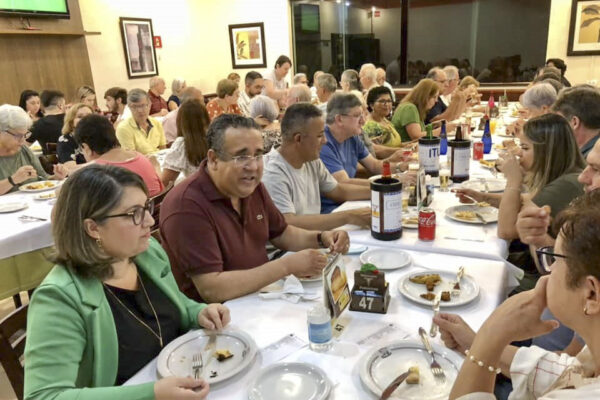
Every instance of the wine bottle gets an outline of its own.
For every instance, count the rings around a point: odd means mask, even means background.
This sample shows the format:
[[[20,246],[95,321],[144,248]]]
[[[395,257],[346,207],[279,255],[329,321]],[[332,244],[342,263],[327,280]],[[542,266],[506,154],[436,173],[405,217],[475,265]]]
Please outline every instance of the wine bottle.
[[[440,155],[446,155],[447,153],[447,138],[446,125],[446,121],[442,121],[440,136],[440,141],[441,139],[440,146]]]

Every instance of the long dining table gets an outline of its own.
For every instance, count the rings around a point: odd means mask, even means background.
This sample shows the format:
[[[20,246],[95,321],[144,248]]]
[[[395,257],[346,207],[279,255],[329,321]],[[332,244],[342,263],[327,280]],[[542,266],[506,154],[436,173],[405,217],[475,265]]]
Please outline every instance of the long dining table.
[[[255,361],[245,370],[231,378],[212,386],[208,399],[247,399],[249,388],[261,369],[275,363],[301,362],[318,366],[326,372],[334,387],[329,399],[373,399],[378,398],[361,382],[359,371],[364,356],[372,349],[395,341],[418,338],[417,331],[420,326],[429,331],[433,314],[431,307],[418,304],[400,294],[397,282],[408,273],[426,272],[430,269],[443,270],[455,273],[461,265],[480,287],[480,292],[476,299],[468,304],[441,310],[458,314],[475,329],[479,328],[488,316],[505,298],[509,272],[504,263],[497,260],[408,250],[413,262],[409,266],[384,273],[392,297],[386,315],[345,310],[339,318],[345,320],[346,327],[339,337],[334,339],[332,349],[325,353],[313,352],[308,345],[307,322],[307,311],[322,299],[292,303],[283,299],[262,299],[256,292],[225,303],[231,312],[231,329],[244,331],[254,339],[259,350]],[[158,380],[156,358],[125,384],[131,385]],[[354,282],[354,271],[360,269],[361,263],[357,255],[343,256],[350,289]],[[273,351],[273,344],[292,335],[296,337],[296,345],[285,350]],[[302,284],[307,291],[322,292],[322,282],[307,282]],[[439,346],[436,350],[450,352],[454,351],[442,348],[440,335],[431,341]],[[421,372],[424,377],[430,373],[425,370]]]

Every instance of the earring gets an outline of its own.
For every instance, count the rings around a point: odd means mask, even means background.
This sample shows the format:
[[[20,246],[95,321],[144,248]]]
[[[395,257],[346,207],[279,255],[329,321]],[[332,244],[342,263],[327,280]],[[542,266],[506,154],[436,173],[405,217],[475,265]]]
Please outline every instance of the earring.
[[[100,250],[103,250],[102,242],[100,238],[97,238],[96,241],[96,243]]]
[[[587,316],[588,315],[587,306],[584,306],[583,312],[585,313],[583,314]]]

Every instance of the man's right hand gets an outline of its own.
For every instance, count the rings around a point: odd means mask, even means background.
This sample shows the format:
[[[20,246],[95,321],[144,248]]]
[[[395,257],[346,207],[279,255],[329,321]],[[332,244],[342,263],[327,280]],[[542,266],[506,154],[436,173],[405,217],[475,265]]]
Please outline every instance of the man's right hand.
[[[29,179],[36,178],[37,176],[37,172],[33,166],[29,165],[27,165],[20,167],[12,176],[12,180],[16,183],[14,184],[19,184]]]
[[[521,242],[531,245],[538,248],[548,245],[547,241],[548,237],[547,232],[550,225],[550,214],[551,210],[549,206],[539,207],[532,202],[524,205],[518,215],[516,226]]]
[[[472,189],[461,188],[457,188],[452,190],[456,195],[461,203],[472,204],[474,203],[473,199],[479,202],[484,202],[486,199],[486,194]]]
[[[282,258],[282,260],[286,262],[288,267],[288,271],[298,277],[306,277],[320,274],[327,263],[327,256],[321,251],[314,249],[306,249]]]
[[[372,211],[370,207],[363,207],[365,208],[352,209],[343,212],[348,215],[348,223],[354,225],[363,227],[370,226],[371,220]]]

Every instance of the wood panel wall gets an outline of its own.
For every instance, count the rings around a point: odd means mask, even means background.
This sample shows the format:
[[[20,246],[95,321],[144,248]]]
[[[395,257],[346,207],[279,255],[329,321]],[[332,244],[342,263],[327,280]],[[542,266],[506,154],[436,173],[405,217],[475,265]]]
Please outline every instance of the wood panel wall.
[[[74,99],[77,88],[83,85],[93,86],[93,81],[88,53],[81,18],[78,0],[68,0],[71,19],[30,18],[31,25],[41,29],[37,31],[24,31],[20,29],[22,25],[19,17],[0,17],[0,104],[7,103],[18,104],[20,93],[25,89],[32,89],[40,92],[45,89],[56,89],[64,92],[68,103]]]

